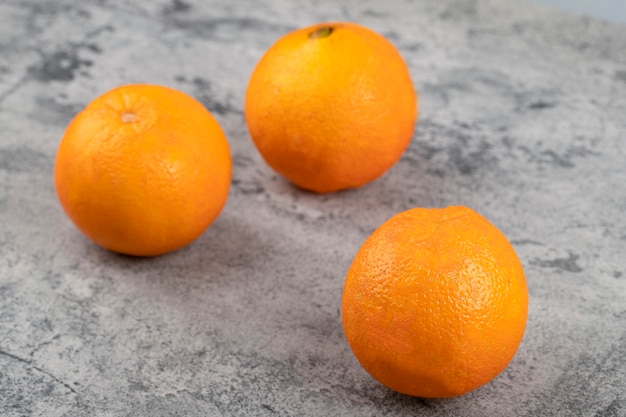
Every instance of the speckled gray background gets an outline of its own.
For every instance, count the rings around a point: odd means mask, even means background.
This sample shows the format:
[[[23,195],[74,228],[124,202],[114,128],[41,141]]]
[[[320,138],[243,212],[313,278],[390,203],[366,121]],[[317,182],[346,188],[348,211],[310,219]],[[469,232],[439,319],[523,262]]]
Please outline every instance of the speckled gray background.
[[[515,0],[327,1],[250,0],[246,1],[157,0],[132,1],[0,0],[0,414],[4,416],[503,416],[626,416],[626,27],[575,16]],[[510,238],[526,269],[530,295],[529,327],[511,366],[489,384],[465,396],[447,400],[422,400],[393,393],[370,378],[360,367],[345,342],[340,323],[340,300],[344,275],[358,247],[373,229],[396,212],[416,206],[469,205],[486,216]],[[214,112],[228,136],[235,162],[230,198],[218,221],[191,246],[162,258],[138,259],[116,255],[93,245],[74,228],[57,203],[51,175],[56,148],[67,123],[89,100],[118,84],[146,81],[174,87],[195,96]],[[242,113],[244,92],[253,67],[268,46],[290,29],[324,20],[352,20],[384,33],[403,53],[421,97],[421,115],[412,144],[401,160],[385,177],[361,189],[321,196],[300,191],[279,178],[264,164],[248,137]]]

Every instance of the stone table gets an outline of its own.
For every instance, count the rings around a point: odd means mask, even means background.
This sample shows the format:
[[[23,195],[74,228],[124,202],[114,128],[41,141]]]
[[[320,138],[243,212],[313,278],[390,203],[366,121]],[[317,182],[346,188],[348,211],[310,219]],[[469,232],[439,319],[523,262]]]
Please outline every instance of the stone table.
[[[312,1],[263,0],[225,1],[177,0],[1,0],[0,13],[0,416],[17,416],[531,416],[626,416],[626,26],[568,14],[516,0]],[[378,384],[361,369],[344,339],[340,319],[340,299],[345,274],[359,245],[379,224],[397,212],[417,206],[468,205],[484,215],[510,238],[525,268],[531,297],[526,335],[511,365],[491,383],[459,398],[429,401],[397,394]],[[67,122],[90,100],[114,86],[135,82],[163,84],[192,94],[214,113],[228,136],[235,164],[229,201],[217,221],[192,245],[163,257],[140,259],[117,255],[95,246],[74,228],[57,203],[52,174],[55,152]],[[249,139],[242,111],[247,79],[264,51],[284,33],[301,26],[328,20],[350,20],[370,27],[390,39],[405,57],[420,97],[421,114],[412,143],[400,162],[379,180],[359,189],[320,196],[296,189],[266,166]]]

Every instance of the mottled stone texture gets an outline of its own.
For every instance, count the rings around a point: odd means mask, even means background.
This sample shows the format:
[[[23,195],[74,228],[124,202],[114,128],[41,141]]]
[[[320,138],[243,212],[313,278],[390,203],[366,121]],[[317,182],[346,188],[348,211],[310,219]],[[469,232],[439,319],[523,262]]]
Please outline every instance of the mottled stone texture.
[[[512,0],[319,1],[263,0],[229,1],[181,0],[1,0],[0,13],[0,416],[29,416],[606,416],[626,416],[626,27],[592,20]],[[426,400],[399,395],[378,384],[361,369],[345,341],[340,322],[340,301],[344,275],[359,245],[376,226],[397,212],[416,206],[460,205],[469,205],[487,217],[510,238],[525,267],[530,293],[530,310],[526,335],[511,365],[491,383],[457,400]],[[66,124],[91,99],[116,85],[133,82],[159,83],[185,91],[199,99],[215,114],[229,138],[235,164],[230,198],[220,218],[195,243],[173,254],[152,259],[137,259],[106,252],[80,235],[61,210],[55,196],[52,173],[55,151]],[[266,167],[247,135],[242,109],[247,80],[258,58],[277,38],[291,29],[323,20],[351,20],[368,26],[387,36],[405,56],[421,98],[421,116],[411,146],[398,164],[383,178],[360,189],[329,195],[314,195],[294,188]]]

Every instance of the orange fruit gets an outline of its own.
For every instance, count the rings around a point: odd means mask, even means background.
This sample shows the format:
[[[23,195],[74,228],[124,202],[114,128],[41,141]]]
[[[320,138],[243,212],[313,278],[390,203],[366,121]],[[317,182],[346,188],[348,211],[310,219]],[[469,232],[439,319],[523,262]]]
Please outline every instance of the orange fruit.
[[[198,101],[180,91],[156,85],[126,85],[112,90],[93,100],[69,124],[60,143],[55,160],[54,176],[57,195],[64,210],[77,227],[94,242],[110,250],[130,255],[145,256],[158,255],[175,250],[193,241],[215,220],[225,204],[230,186],[231,170],[231,158],[227,140],[217,121]]]
[[[381,383],[398,392],[421,397],[451,397],[466,393],[490,381],[506,368],[519,346],[525,329],[528,305],[528,292],[522,266],[506,237],[482,216],[467,207],[450,207],[442,209],[416,208],[397,214],[380,226],[362,245],[348,271],[342,298],[342,322],[346,338],[354,354],[365,370]]]
[[[358,187],[379,177],[397,162],[410,143],[417,117],[417,97],[406,65],[396,48],[382,36],[367,28],[353,23],[323,23],[290,32],[280,39],[264,54],[251,75],[245,98],[245,116],[251,138],[264,159],[277,172],[302,188],[323,193]]]

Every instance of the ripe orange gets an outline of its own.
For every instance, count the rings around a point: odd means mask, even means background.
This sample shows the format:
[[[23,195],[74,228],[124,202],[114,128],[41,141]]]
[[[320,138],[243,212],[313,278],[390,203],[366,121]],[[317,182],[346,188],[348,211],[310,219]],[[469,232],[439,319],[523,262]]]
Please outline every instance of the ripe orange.
[[[54,175],[57,194],[63,209],[79,229],[96,243],[113,251],[138,256],[158,255],[180,248],[198,237],[216,218],[226,202],[231,179],[231,158],[227,140],[218,123],[202,105],[191,97],[177,90],[155,85],[126,85],[112,90],[95,99],[71,121],[64,134],[56,155]]]
[[[490,381],[506,367],[514,355],[522,339],[527,319],[528,295],[523,269],[511,245],[503,234],[478,213],[466,207],[450,207],[442,209],[415,208],[396,215],[379,227],[364,243],[358,252],[347,274],[342,301],[342,322],[346,338],[354,354],[366,371],[381,383],[398,392],[421,397],[449,397],[461,395]]]
[[[245,116],[251,138],[267,163],[276,171],[300,187],[322,193],[358,187],[379,177],[397,162],[410,143],[417,117],[417,97],[406,65],[396,48],[382,36],[365,27],[350,23],[323,23],[293,31],[281,38],[266,52],[252,73],[245,97]]]

